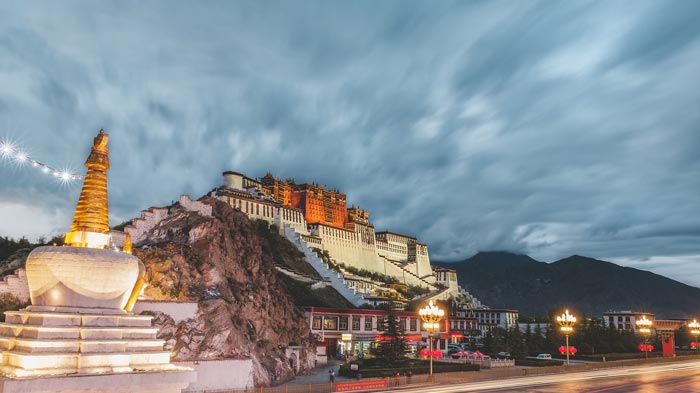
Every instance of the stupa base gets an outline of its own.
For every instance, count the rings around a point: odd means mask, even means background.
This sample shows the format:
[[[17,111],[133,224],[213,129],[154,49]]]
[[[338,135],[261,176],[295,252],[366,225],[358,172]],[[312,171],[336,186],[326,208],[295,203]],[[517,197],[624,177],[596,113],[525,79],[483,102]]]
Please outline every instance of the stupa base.
[[[170,363],[170,353],[163,350],[164,341],[156,338],[157,329],[151,326],[151,316],[113,311],[89,309],[81,309],[79,313],[72,308],[59,308],[63,312],[50,311],[45,307],[32,306],[23,310],[5,312],[6,322],[0,324],[0,374],[6,377],[13,378],[43,377],[48,376],[173,371],[180,369]]]
[[[166,393],[179,393],[191,383],[196,381],[196,373],[191,370],[178,371],[148,372],[90,375],[61,376],[8,379],[0,379],[0,392],[5,393],[131,393],[145,393],[149,392]]]

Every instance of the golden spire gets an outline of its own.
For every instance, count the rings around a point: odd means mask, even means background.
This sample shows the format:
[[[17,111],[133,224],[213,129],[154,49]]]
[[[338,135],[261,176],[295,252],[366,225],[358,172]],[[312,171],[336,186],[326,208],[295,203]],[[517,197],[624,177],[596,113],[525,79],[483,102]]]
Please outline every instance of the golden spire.
[[[106,146],[108,141],[108,135],[102,129],[95,138],[91,151],[85,165],[88,169],[76,209],[70,232],[66,235],[65,244],[75,247],[106,248],[110,244],[109,234],[107,183],[107,177],[106,173],[109,168],[109,150]]]

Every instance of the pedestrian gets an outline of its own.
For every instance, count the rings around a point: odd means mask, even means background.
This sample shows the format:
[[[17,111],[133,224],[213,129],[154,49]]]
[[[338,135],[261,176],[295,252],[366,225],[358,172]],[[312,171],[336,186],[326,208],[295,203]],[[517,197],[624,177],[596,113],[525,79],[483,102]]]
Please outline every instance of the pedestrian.
[[[399,386],[400,384],[400,374],[398,371],[395,376],[395,386]]]
[[[333,368],[332,367],[329,371],[329,376],[331,384],[332,383],[334,383],[335,379],[335,373]]]

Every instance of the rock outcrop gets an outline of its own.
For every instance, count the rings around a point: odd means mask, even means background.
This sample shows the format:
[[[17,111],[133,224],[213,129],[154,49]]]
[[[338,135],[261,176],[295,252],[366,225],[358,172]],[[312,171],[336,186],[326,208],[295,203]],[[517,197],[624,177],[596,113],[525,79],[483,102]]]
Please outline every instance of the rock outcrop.
[[[172,349],[176,361],[223,358],[249,358],[253,360],[256,386],[276,385],[293,378],[294,374],[285,355],[285,348],[292,345],[301,346],[300,373],[306,372],[314,366],[315,357],[312,338],[301,309],[296,305],[285,284],[278,276],[274,264],[281,257],[270,252],[269,240],[259,234],[245,214],[235,211],[229,205],[207,196],[199,201],[212,207],[212,215],[203,215],[199,212],[176,204],[168,208],[167,215],[148,231],[135,246],[135,253],[145,264],[147,271],[147,295],[155,299],[195,300],[199,302],[199,311],[196,318],[185,320],[177,324],[164,314],[156,315],[155,322],[160,328],[160,335]]]

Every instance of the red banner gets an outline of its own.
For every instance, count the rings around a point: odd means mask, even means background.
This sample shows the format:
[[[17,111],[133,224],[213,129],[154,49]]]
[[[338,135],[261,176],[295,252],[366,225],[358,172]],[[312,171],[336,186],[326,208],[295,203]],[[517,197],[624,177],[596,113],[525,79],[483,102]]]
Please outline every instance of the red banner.
[[[359,391],[373,389],[388,388],[388,379],[380,379],[378,380],[368,380],[352,382],[340,382],[335,384],[335,392],[344,392]]]

